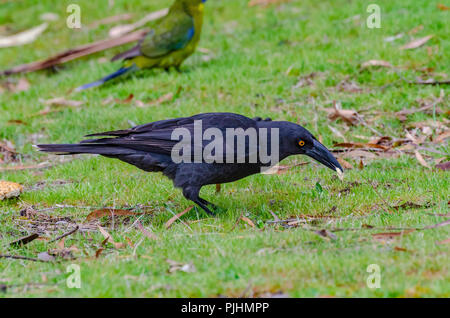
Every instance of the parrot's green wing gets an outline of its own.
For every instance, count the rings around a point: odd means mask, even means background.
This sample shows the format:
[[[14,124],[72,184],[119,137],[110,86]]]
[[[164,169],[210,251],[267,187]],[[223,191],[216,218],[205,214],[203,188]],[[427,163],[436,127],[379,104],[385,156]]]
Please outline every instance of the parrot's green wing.
[[[195,31],[194,26],[194,21],[192,17],[181,11],[175,11],[169,13],[142,41],[139,45],[140,53],[144,56],[151,58],[159,58],[173,51],[182,49],[187,45],[194,35]]]

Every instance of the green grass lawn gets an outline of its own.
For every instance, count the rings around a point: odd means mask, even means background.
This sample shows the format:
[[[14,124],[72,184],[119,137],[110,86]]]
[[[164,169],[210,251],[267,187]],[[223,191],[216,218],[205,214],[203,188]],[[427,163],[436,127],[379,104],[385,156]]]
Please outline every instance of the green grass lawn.
[[[165,222],[192,205],[163,175],[146,173],[119,161],[101,157],[81,156],[49,168],[0,172],[0,179],[21,183],[27,189],[19,198],[0,201],[0,254],[18,255],[36,258],[39,253],[61,248],[53,239],[71,229],[76,222],[86,228],[86,216],[96,208],[107,207],[125,208],[134,207],[145,215],[126,217],[104,217],[98,221],[123,248],[108,244],[92,222],[91,231],[79,231],[65,238],[65,248],[75,247],[72,260],[57,255],[53,261],[43,262],[0,258],[0,284],[6,289],[0,297],[40,296],[99,297],[164,297],[269,296],[277,292],[293,297],[450,297],[449,244],[436,244],[449,238],[449,226],[423,228],[449,219],[449,173],[435,168],[435,159],[449,160],[448,141],[439,144],[425,143],[420,152],[433,170],[422,166],[412,152],[400,151],[397,157],[380,156],[363,160],[363,170],[358,159],[345,159],[355,167],[347,171],[342,182],[332,171],[304,157],[289,158],[282,166],[308,161],[280,175],[257,175],[223,186],[218,194],[214,186],[203,188],[202,195],[222,208],[214,219],[195,207],[166,229]],[[203,112],[224,111],[296,122],[307,128],[329,147],[344,140],[328,127],[333,126],[350,142],[367,142],[379,134],[403,139],[416,123],[427,122],[434,135],[436,125],[449,126],[449,86],[408,84],[403,78],[414,82],[417,77],[441,79],[450,72],[450,11],[439,10],[437,5],[446,1],[376,1],[381,8],[381,29],[366,27],[367,1],[293,1],[276,6],[250,8],[244,0],[209,0],[205,7],[205,21],[200,47],[206,49],[196,53],[183,65],[182,72],[143,71],[126,80],[79,93],[69,93],[71,89],[99,78],[116,70],[121,63],[100,63],[125,48],[116,48],[68,63],[55,69],[0,79],[1,83],[26,77],[32,86],[25,92],[0,92],[0,141],[8,140],[14,144],[21,162],[4,162],[0,167],[37,164],[46,161],[53,163],[60,159],[36,152],[33,143],[68,143],[80,141],[83,135],[169,118],[194,115]],[[50,56],[68,48],[106,38],[113,23],[90,29],[85,27],[100,19],[127,12],[134,14],[133,22],[148,13],[168,6],[170,1],[137,1],[115,0],[110,8],[108,1],[2,1],[0,8],[0,35],[5,24],[11,34],[41,24],[40,15],[48,11],[60,15],[35,42],[20,47],[0,48],[0,68],[4,69]],[[22,216],[20,211],[26,208],[54,217],[69,217],[57,224],[51,220],[42,237],[22,247],[11,247],[9,243],[32,232],[33,218]],[[331,121],[323,109],[331,107],[333,99],[363,115],[368,125],[348,126],[341,121]],[[65,26],[66,6],[73,2],[81,4],[83,29],[73,31]],[[43,101],[57,97],[85,102],[78,108],[65,107],[46,115],[36,115],[46,107]],[[403,109],[421,108],[421,101],[431,102],[440,96],[442,89],[445,96],[433,107],[442,111],[412,113],[402,122],[393,114]],[[370,263],[380,267],[381,288],[370,289],[366,283]],[[81,288],[69,288],[66,283],[70,264],[80,265]],[[401,45],[428,35],[435,35],[424,46],[410,50],[400,50]],[[397,68],[361,68],[362,63],[372,59],[388,61]],[[136,101],[150,103],[170,93],[175,94],[172,100],[141,108]],[[289,228],[272,222],[275,214],[279,219],[297,218]],[[187,271],[174,271],[168,260],[190,265]],[[157,237],[150,239],[133,224],[137,220]],[[403,233],[391,238],[378,239],[372,234],[390,232]],[[318,74],[309,83],[298,86],[299,80],[313,72]],[[108,98],[124,100],[131,94],[135,95],[130,103],[104,102]],[[404,32],[403,38],[388,43],[384,39]],[[325,238],[314,232],[323,229],[335,234]],[[241,220],[240,216],[249,218],[255,226]]]

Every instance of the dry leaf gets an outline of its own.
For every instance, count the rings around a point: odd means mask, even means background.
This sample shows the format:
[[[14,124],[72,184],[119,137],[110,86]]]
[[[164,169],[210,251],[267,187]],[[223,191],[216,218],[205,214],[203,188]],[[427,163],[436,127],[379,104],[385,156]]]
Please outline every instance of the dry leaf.
[[[387,240],[391,240],[402,236],[412,232],[416,230],[413,229],[409,229],[411,230],[406,230],[399,232],[392,232],[380,233],[372,234],[372,237],[376,240],[383,240],[381,241]]]
[[[435,167],[441,170],[446,171],[450,170],[450,161],[447,161],[447,162],[435,165],[437,166]]]
[[[391,68],[392,66],[389,62],[381,60],[370,60],[361,64],[361,66],[363,69],[366,68],[373,66],[377,66]]]
[[[441,143],[446,140],[444,139],[450,138],[450,129],[448,130],[447,130],[443,132],[436,137],[434,141],[436,143]]]
[[[106,216],[134,216],[143,214],[141,213],[137,213],[130,210],[118,209],[113,209],[106,208],[102,209],[99,209],[92,212],[86,217],[86,221],[91,221]]]
[[[166,262],[169,263],[170,266],[168,271],[171,273],[178,271],[182,271],[188,273],[196,272],[196,269],[192,262],[187,264],[179,263],[175,261],[168,259],[166,259]]]
[[[6,199],[12,198],[13,197],[17,197],[21,194],[23,190],[23,186],[17,183],[5,181],[0,181],[0,201]]]
[[[419,47],[423,45],[430,40],[433,36],[434,35],[430,35],[414,40],[405,45],[400,48],[404,50],[407,49],[414,49]]]
[[[447,239],[446,239],[442,241],[436,242],[436,244],[441,245],[446,244],[450,244],[450,238],[449,238]]]
[[[106,243],[107,242],[111,243],[117,249],[124,248],[126,245],[123,243],[119,243],[114,241],[112,237],[105,229],[100,226],[97,226],[102,235],[104,236],[105,240],[104,242]]]
[[[167,221],[165,225],[166,229],[170,228],[173,223],[182,216],[191,210],[194,206],[190,206],[183,211],[174,216]]]
[[[151,101],[147,103],[141,103],[136,106],[143,108],[147,106],[153,106],[161,104],[172,100],[174,96],[174,94],[170,92],[162,96],[155,100]]]
[[[328,114],[328,118],[331,120],[336,120],[341,119],[351,125],[355,125],[359,123],[360,121],[360,117],[358,113],[356,111],[352,110],[347,110],[341,109],[339,105],[334,101],[333,104],[333,108],[326,108],[325,110]]]
[[[390,149],[390,147],[383,146],[378,144],[368,143],[351,142],[348,142],[344,143],[336,143],[332,146],[334,147],[349,148],[355,149],[362,148],[371,148],[380,149],[385,151]]]
[[[240,219],[248,224],[253,228],[255,227],[255,224],[248,218],[244,216],[243,215]]]
[[[219,193],[221,190],[221,184],[216,184],[216,193]]]
[[[332,240],[336,240],[337,238],[337,236],[329,231],[325,229],[321,229],[323,230],[318,230],[313,232],[320,236],[324,238],[330,239]]]
[[[353,169],[353,166],[348,162],[342,158],[340,157],[338,157],[337,160],[341,165],[344,169],[349,169],[349,170]]]
[[[40,25],[33,28],[14,35],[4,37],[0,35],[0,48],[10,47],[15,46],[19,46],[27,44],[32,42],[48,27],[48,23],[44,23]]]
[[[414,151],[417,160],[418,160],[421,165],[429,169],[431,169],[431,168],[424,159],[422,155],[416,150],[415,149],[415,153]]]
[[[437,4],[437,8],[443,11],[450,10],[450,7],[447,6],[443,4]]]

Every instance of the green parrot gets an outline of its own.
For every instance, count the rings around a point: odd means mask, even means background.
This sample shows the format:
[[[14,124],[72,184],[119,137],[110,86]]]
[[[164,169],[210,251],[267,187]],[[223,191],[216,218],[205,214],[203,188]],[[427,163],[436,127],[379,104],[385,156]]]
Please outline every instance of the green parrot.
[[[178,70],[181,65],[195,50],[200,39],[203,21],[203,15],[204,3],[208,0],[175,0],[167,15],[161,19],[155,27],[150,31],[146,35],[136,46],[129,50],[113,57],[112,61],[121,59],[124,60],[122,68],[111,74],[97,81],[78,87],[75,91],[79,91],[93,87],[99,86],[113,79],[136,70],[148,68],[159,68],[168,69],[173,66]]]

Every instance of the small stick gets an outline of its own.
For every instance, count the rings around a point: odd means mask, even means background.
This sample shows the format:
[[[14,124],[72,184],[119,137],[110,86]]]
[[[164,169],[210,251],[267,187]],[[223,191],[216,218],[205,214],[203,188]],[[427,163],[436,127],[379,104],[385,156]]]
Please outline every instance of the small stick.
[[[50,243],[61,240],[62,239],[76,232],[76,230],[77,232],[79,228],[78,224],[75,228],[68,232],[48,242]]]
[[[38,262],[48,262],[46,261],[35,258],[32,258],[23,256],[13,255],[6,255],[0,254],[0,258],[5,258],[21,260],[26,260]]]

